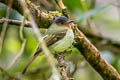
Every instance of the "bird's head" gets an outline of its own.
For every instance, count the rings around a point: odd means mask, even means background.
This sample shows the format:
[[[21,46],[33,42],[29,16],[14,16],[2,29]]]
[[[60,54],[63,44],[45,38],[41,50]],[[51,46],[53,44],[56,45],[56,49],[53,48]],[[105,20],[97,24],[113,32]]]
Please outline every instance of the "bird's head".
[[[56,17],[54,21],[52,22],[55,24],[59,27],[71,28],[71,25],[69,25],[75,21],[69,20],[67,17],[63,16],[59,16],[61,17]]]

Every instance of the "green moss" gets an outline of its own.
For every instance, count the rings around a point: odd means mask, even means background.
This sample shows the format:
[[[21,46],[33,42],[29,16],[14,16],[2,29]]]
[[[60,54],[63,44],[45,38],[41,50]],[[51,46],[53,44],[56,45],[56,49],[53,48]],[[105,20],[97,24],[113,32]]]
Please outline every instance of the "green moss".
[[[49,16],[51,18],[53,18],[53,16],[63,16],[61,15],[63,14],[58,11],[49,11],[48,17]]]

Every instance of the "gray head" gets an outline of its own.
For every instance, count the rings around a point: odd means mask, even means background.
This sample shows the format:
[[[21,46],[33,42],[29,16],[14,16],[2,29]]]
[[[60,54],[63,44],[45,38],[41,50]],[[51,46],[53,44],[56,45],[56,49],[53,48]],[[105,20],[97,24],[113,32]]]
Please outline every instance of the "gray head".
[[[61,26],[62,25],[66,25],[72,23],[73,21],[68,19],[68,18],[64,16],[60,16],[56,18],[55,18],[54,22],[52,23],[54,23]]]

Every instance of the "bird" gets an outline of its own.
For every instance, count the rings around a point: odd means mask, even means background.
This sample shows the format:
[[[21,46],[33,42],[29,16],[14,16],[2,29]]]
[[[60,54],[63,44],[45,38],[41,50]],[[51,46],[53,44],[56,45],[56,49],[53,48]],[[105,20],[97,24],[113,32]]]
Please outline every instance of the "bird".
[[[74,34],[73,32],[71,23],[75,22],[73,20],[69,20],[67,17],[63,16],[58,16],[60,17],[56,17],[51,25],[45,33],[43,37],[42,38],[45,42],[47,46],[52,54],[61,53],[63,52],[70,47],[71,47],[74,41]],[[23,74],[25,74],[27,70],[27,69],[32,62],[36,59],[36,57],[42,53],[42,51],[40,47],[40,43],[39,41],[39,45],[35,53],[32,57],[31,59],[25,67],[22,73]]]

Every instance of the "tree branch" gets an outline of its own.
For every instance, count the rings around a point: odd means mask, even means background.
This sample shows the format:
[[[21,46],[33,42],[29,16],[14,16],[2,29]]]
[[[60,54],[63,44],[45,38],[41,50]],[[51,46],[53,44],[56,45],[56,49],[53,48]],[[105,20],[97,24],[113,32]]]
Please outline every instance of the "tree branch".
[[[1,55],[3,44],[4,40],[6,31],[8,26],[8,21],[5,21],[3,25],[3,26],[0,36],[0,53]],[[10,11],[13,1],[14,0],[10,0],[7,2],[9,2],[8,6],[6,10],[6,18],[8,19],[10,15]]]
[[[73,45],[82,52],[82,54],[92,67],[102,76],[104,80],[120,80],[120,75],[119,74],[114,67],[113,67],[104,60],[101,56],[99,50],[97,50],[97,49],[84,35],[76,26],[75,32],[76,31],[75,35],[76,37],[75,42],[76,40],[76,44]]]
[[[117,41],[115,41],[109,38],[103,36],[103,35],[92,32],[93,31],[89,28],[85,28],[81,23],[80,27],[78,27],[87,37],[91,39],[92,43],[100,50],[105,50],[105,49],[109,50],[114,53],[119,53],[120,51],[120,43]]]
[[[34,21],[34,19],[31,13],[30,13],[30,10],[28,9],[26,2],[24,0],[19,0],[19,2],[21,5],[25,15],[27,19],[28,18],[31,22],[34,33],[37,39],[38,39],[40,45],[41,45],[41,48],[42,49],[50,65],[52,70],[52,73],[55,74],[58,79],[60,79],[60,76],[58,71],[56,67],[56,63],[54,62],[54,59],[52,55],[48,49],[45,43],[44,40],[42,40],[42,37],[41,34],[35,21]],[[42,41],[41,40],[42,40]]]
[[[62,14],[60,12],[56,11],[50,11],[49,13],[41,11],[40,11],[39,7],[29,1],[28,0],[27,5],[33,16],[39,28],[48,28],[52,22],[54,17],[57,16],[61,16]],[[18,2],[17,0],[13,0],[14,2],[12,8],[21,13],[22,15],[23,13],[23,12],[22,8]],[[6,3],[6,1],[4,0],[0,0],[0,2],[4,3],[5,5]]]
[[[9,25],[10,24],[19,25],[20,26],[22,22],[22,21],[15,20],[3,18],[4,19],[0,19],[0,24],[1,24],[7,21]],[[29,21],[25,21],[24,25],[26,26],[24,27],[31,27],[31,23]]]
[[[74,44],[75,47],[79,49],[82,53],[82,54],[85,58],[97,72],[106,80],[120,80],[120,75],[119,74],[114,67],[113,67],[104,60],[101,56],[99,50],[97,50],[97,49],[84,35],[77,27],[77,25],[73,25],[75,30],[74,29],[75,33],[74,31],[75,35],[75,38],[76,44]],[[63,3],[61,7],[61,5],[62,4],[57,3],[60,8],[63,9],[64,4]],[[57,2],[61,1],[59,2],[62,3],[62,0],[57,0],[55,1]],[[66,12],[67,14],[67,11]]]
[[[106,49],[112,51],[114,53],[119,53],[120,51],[119,47],[120,49],[120,43],[112,40],[101,35],[93,33],[90,29],[82,27],[84,26],[82,25],[79,26],[81,27],[78,27],[85,35],[91,39],[94,39],[94,42],[93,42],[98,49],[101,50],[105,50]],[[9,24],[18,25],[18,27],[21,25],[22,21],[15,20],[3,18],[4,19],[0,19],[0,24],[2,24],[6,21],[8,21]],[[30,22],[29,21],[25,21],[24,25],[26,26],[24,27],[31,27],[32,26]],[[100,42],[104,42],[102,41],[106,41],[107,42],[103,44]]]
[[[57,55],[57,59],[60,70],[62,76],[62,80],[73,80],[73,78],[69,78],[67,74],[66,66],[64,58],[64,54],[62,53],[58,54]]]
[[[94,45],[92,45],[92,44],[84,35],[80,30],[76,28],[75,30],[76,32],[75,31],[76,37],[75,41],[76,39],[76,44],[74,44],[75,47],[79,49],[82,53],[82,54],[92,67],[106,80],[120,80],[120,76],[118,72],[109,64],[100,56],[100,52],[98,51]]]
[[[63,15],[69,18],[68,12],[66,7],[64,5],[62,1],[63,0],[55,0],[56,3],[62,11]]]

